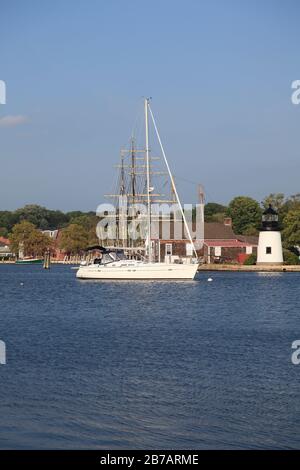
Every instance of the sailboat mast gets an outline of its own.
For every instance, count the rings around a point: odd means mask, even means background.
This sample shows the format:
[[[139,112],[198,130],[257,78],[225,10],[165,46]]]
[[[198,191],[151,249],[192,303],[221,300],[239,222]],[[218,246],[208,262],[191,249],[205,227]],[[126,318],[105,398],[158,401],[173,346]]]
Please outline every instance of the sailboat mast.
[[[152,257],[151,234],[151,211],[150,188],[150,173],[149,150],[149,136],[148,113],[148,105],[149,101],[147,98],[144,100],[145,120],[145,139],[146,149],[145,147],[146,155],[146,169],[147,177],[146,175],[147,181],[147,225],[148,247],[148,261],[150,262],[152,261]]]

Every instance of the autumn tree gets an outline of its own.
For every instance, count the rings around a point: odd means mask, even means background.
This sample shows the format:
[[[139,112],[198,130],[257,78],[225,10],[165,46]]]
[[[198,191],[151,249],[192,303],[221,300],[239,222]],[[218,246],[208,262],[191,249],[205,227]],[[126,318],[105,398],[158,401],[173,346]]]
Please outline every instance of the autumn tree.
[[[14,253],[18,253],[21,246],[25,257],[26,256],[43,256],[46,251],[51,248],[52,242],[50,238],[35,227],[35,225],[25,220],[14,226],[10,235],[11,248]]]

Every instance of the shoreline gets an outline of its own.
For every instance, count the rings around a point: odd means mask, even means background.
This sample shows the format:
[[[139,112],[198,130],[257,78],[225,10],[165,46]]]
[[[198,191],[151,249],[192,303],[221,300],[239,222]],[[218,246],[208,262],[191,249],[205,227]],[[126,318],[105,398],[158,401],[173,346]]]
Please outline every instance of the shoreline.
[[[300,272],[300,265],[266,265],[262,266],[254,265],[241,265],[219,264],[221,265],[215,264],[205,264],[198,267],[198,272],[205,271],[219,271],[242,272]]]
[[[242,272],[300,272],[300,265],[267,265],[263,266],[253,265],[246,266],[248,265],[221,264],[203,264],[198,266],[198,272],[205,271]],[[56,261],[51,261],[51,265],[72,265],[76,266],[80,264],[80,262],[70,261]],[[0,265],[16,265],[15,261],[0,261]]]

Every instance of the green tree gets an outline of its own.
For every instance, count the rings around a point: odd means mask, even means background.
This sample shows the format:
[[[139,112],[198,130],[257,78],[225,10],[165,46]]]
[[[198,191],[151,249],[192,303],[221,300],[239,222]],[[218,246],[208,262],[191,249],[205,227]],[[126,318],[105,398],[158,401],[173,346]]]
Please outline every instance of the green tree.
[[[36,228],[34,224],[33,224],[25,220],[14,226],[10,235],[10,239],[12,251],[17,254],[19,251],[21,245],[24,255],[25,256],[42,256],[47,249],[51,248],[52,244],[51,239]]]
[[[57,229],[65,227],[69,222],[69,217],[65,214],[62,212],[58,210],[48,210],[47,213],[47,217],[48,225],[50,229]]]
[[[7,211],[0,211],[0,226],[2,230],[3,228],[3,232],[6,231],[6,233],[9,233],[14,225],[18,222],[18,218],[15,212]]]
[[[261,219],[262,211],[257,201],[249,197],[243,196],[238,196],[233,199],[228,206],[227,215],[231,217],[233,222],[233,228],[236,234],[246,234],[253,230],[258,228],[260,224]]]
[[[300,264],[299,257],[293,252],[287,249],[284,249],[283,252],[284,264],[289,265],[296,265]]]
[[[79,216],[72,219],[72,224],[76,224],[81,226],[87,231],[88,235],[88,244],[90,245],[94,245],[98,243],[99,241],[96,234],[96,228],[99,221],[99,217],[94,214],[96,213],[86,213],[88,214],[83,214]]]
[[[77,254],[88,246],[89,242],[88,237],[88,232],[85,228],[78,224],[71,224],[64,229],[63,229],[60,242],[60,248],[66,252],[73,255]]]
[[[21,208],[16,210],[15,213],[19,221],[25,220],[33,224],[37,227],[43,230],[49,228],[47,217],[47,212],[48,212],[46,208],[38,205],[33,204],[29,204]]]
[[[295,210],[290,210],[285,217],[283,221],[283,229],[282,233],[283,243],[286,248],[294,248],[300,246],[300,208]]]
[[[204,213],[205,221],[210,222],[223,222],[225,216],[227,211],[227,207],[218,203],[210,202],[205,205],[204,209]]]
[[[291,211],[300,210],[300,194],[296,194],[287,198],[281,210],[282,215],[282,219],[286,216],[289,211]]]
[[[253,253],[249,255],[244,262],[244,265],[255,265],[257,260],[257,255]]]
[[[268,196],[266,196],[262,202],[263,208],[266,209],[268,208],[270,204],[271,204],[274,209],[279,212],[283,207],[285,202],[285,197],[283,193],[272,193]]]
[[[60,211],[56,210],[50,210],[44,207],[34,204],[30,204],[18,209],[13,213],[15,218],[17,222],[24,220],[26,220],[34,224],[38,228],[42,230],[50,229],[54,229],[61,228],[67,225],[70,219],[68,215]],[[1,222],[1,216],[0,219]]]

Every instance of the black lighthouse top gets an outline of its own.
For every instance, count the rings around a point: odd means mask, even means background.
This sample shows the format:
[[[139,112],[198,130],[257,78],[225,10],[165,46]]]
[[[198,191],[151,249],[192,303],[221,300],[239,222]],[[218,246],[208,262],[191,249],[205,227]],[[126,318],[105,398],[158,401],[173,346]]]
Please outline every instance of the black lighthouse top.
[[[269,204],[269,207],[263,212],[262,219],[262,230],[265,231],[279,231],[279,224],[278,219],[279,221],[278,213],[273,209],[271,204]]]

